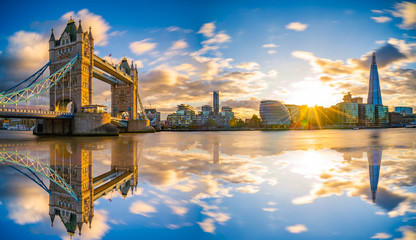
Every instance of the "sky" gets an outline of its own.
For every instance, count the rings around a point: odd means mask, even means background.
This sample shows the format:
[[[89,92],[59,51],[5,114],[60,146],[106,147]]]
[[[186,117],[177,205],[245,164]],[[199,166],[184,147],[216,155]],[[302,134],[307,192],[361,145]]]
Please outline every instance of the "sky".
[[[139,67],[139,92],[145,107],[157,108],[164,116],[175,111],[178,104],[190,104],[199,110],[202,105],[212,104],[212,90],[220,91],[221,106],[229,105],[234,108],[237,116],[245,118],[258,113],[259,101],[267,99],[278,100],[287,104],[300,104],[330,106],[342,101],[342,96],[348,92],[355,96],[360,96],[367,100],[368,84],[371,54],[376,51],[383,101],[392,111],[395,106],[411,106],[415,108],[416,92],[416,3],[403,1],[308,1],[159,1],[125,2],[118,4],[113,1],[73,1],[69,4],[61,4],[55,1],[1,1],[0,6],[0,89],[5,88],[21,81],[42,67],[48,60],[48,41],[52,27],[56,37],[60,35],[71,16],[77,21],[81,19],[84,30],[91,26],[97,55],[118,64],[124,56]],[[93,104],[110,104],[110,86],[94,79]]]

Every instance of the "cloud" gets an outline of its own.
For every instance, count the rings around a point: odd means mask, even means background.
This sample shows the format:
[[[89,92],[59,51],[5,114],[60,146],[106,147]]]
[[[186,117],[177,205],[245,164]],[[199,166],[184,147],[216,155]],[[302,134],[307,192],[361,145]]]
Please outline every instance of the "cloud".
[[[170,48],[171,50],[175,50],[187,48],[188,46],[187,42],[183,40],[179,40],[175,42],[174,42]]]
[[[138,201],[133,202],[129,209],[132,213],[141,215],[147,217],[149,217],[148,213],[154,213],[158,211],[152,206],[148,204],[138,200]]]
[[[377,44],[384,44],[387,42],[384,40],[378,40],[374,42]]]
[[[275,50],[270,50],[266,52],[269,54],[272,55],[278,52]]]
[[[392,237],[392,236],[391,234],[383,233],[376,233],[375,235],[370,238],[373,239],[388,239]]]
[[[215,229],[214,220],[210,218],[205,218],[207,219],[203,219],[205,220],[201,222],[197,222],[204,232],[214,233],[215,231]]]
[[[188,209],[184,207],[178,206],[170,206],[170,207],[174,213],[178,215],[183,216],[188,212]]]
[[[375,13],[379,13],[380,14],[384,12],[380,10],[371,10],[371,12]]]
[[[245,62],[241,63],[235,66],[238,68],[244,69],[247,70],[252,70],[259,69],[260,65],[258,63],[254,62]]]
[[[376,21],[374,22],[380,23],[384,23],[388,22],[392,20],[392,18],[384,16],[379,16],[381,17],[372,17],[370,18]]]
[[[402,18],[403,21],[402,24],[398,26],[403,29],[414,29],[416,26],[416,3],[414,3],[403,1],[403,2],[395,4],[395,11],[392,11],[393,16]]]
[[[286,227],[286,230],[292,233],[293,233],[297,234],[305,231],[308,231],[307,227],[302,224],[299,224],[295,225]]]
[[[304,24],[299,22],[292,22],[287,25],[286,24],[286,29],[288,29],[298,31],[302,31],[306,30],[306,29],[308,26],[308,24]]]
[[[154,49],[157,45],[157,43],[148,42],[152,39],[146,38],[148,39],[140,40],[142,41],[137,41],[130,43],[129,48],[130,46],[131,51],[137,55],[141,55],[145,53]]]
[[[270,212],[274,212],[278,210],[277,208],[262,208],[263,211]]]
[[[236,188],[236,190],[237,190],[244,193],[255,193],[259,191],[261,189],[258,186],[248,185],[245,186]]]
[[[205,23],[200,29],[197,33],[203,34],[206,37],[213,37],[214,35],[215,27],[216,29],[214,22],[210,22],[212,23]]]
[[[221,31],[213,37],[208,39],[208,40],[203,41],[202,44],[208,44],[206,45],[213,44],[218,44],[227,42],[231,40],[231,37],[228,35],[223,31]]]
[[[264,48],[275,48],[279,46],[272,43],[269,44],[265,44],[261,46]]]

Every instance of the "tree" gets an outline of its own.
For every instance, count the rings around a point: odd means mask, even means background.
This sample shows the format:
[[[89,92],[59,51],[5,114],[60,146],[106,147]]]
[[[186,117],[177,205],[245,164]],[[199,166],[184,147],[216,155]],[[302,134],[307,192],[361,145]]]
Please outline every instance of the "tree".
[[[234,118],[230,120],[229,124],[231,128],[240,128],[244,127],[244,123],[243,120],[239,119],[234,117]]]
[[[204,123],[205,127],[211,128],[209,127],[217,127],[217,125],[216,121],[212,119],[208,119],[206,123],[205,124]]]
[[[257,128],[261,125],[261,119],[255,114],[253,114],[252,118],[250,120],[248,125],[250,126],[248,127]]]

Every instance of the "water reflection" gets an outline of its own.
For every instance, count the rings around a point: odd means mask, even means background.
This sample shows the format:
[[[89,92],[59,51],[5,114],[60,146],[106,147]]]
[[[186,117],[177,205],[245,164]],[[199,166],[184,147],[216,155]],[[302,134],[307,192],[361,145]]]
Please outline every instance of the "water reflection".
[[[6,180],[18,179],[5,168],[0,168],[0,199],[9,213],[8,218],[14,221],[2,226],[38,224],[40,239],[48,232],[42,227],[44,223],[54,224],[55,234],[76,237],[80,234],[82,239],[117,238],[122,228],[128,234],[143,232],[145,238],[210,238],[248,239],[253,238],[274,239],[278,236],[287,240],[298,234],[303,239],[358,239],[390,235],[398,238],[414,234],[416,203],[415,184],[416,133],[372,130],[356,131],[331,131],[254,132],[248,133],[235,132],[213,133],[161,133],[150,135],[124,135],[118,138],[72,138],[3,143],[0,148],[36,156],[63,178],[73,188],[79,202],[58,184],[52,181],[46,185],[50,192],[49,201],[37,201],[43,206],[35,211],[27,206],[34,197],[33,192],[10,194],[11,188],[20,188],[21,184],[16,181],[10,187],[3,184]],[[358,230],[352,233],[344,229],[345,224]],[[365,228],[369,220],[379,223],[369,228]],[[47,195],[36,192],[38,198]],[[41,216],[49,214],[48,221]]]

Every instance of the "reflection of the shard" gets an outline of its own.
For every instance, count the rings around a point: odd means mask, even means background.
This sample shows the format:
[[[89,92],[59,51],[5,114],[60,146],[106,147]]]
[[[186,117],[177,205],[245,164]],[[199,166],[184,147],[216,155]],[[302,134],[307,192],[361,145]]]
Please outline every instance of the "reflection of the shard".
[[[123,197],[127,196],[129,190],[133,191],[137,187],[138,179],[138,159],[140,154],[142,143],[125,137],[120,137],[115,141],[111,141],[111,167],[109,171],[93,178],[93,151],[106,149],[108,146],[105,141],[98,142],[98,144],[80,139],[69,141],[53,141],[49,143],[49,152],[50,168],[70,186],[78,199],[78,201],[60,185],[50,180],[49,190],[50,194],[49,201],[49,215],[53,226],[54,220],[58,215],[71,238],[78,229],[80,235],[84,223],[91,227],[94,215],[94,201],[107,194],[116,191],[120,193]],[[16,151],[23,151],[26,147],[9,145],[9,148],[15,148]]]

